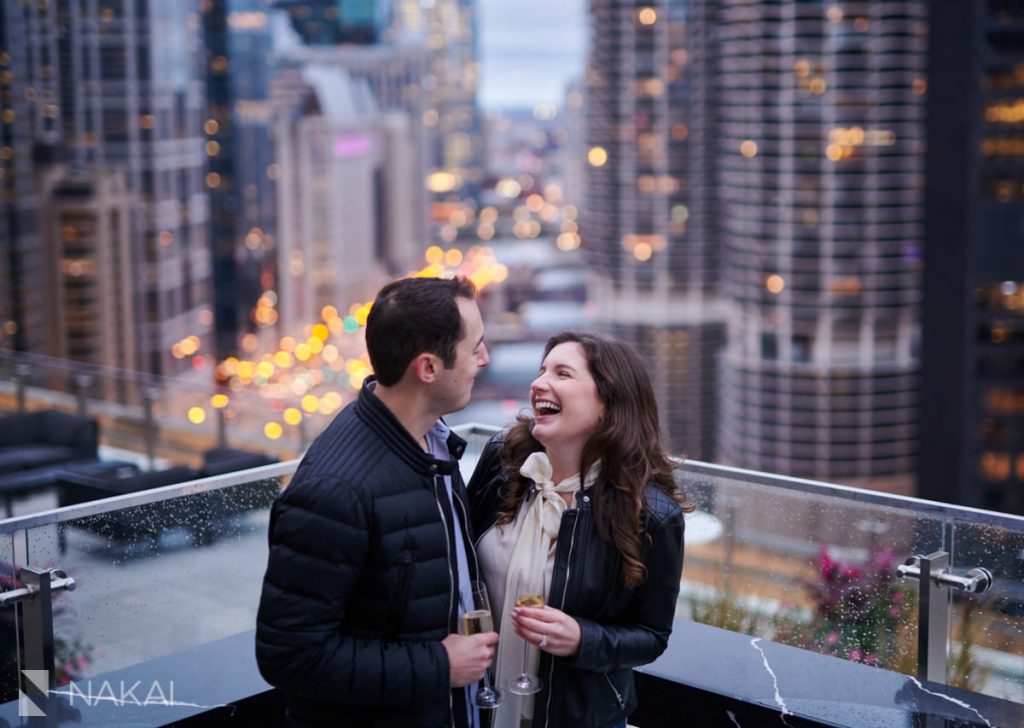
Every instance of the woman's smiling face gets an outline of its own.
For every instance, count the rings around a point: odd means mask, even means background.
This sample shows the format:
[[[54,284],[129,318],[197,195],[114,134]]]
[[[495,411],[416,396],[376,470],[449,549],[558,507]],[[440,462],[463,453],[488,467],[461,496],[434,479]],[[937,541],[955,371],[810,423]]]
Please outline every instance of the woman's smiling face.
[[[563,449],[571,446],[581,451],[588,438],[597,428],[605,411],[605,406],[599,399],[595,382],[591,374],[583,346],[575,342],[565,342],[555,346],[543,360],[539,375],[531,385],[531,403],[535,419],[535,424],[532,433],[535,439],[547,448],[554,446]]]

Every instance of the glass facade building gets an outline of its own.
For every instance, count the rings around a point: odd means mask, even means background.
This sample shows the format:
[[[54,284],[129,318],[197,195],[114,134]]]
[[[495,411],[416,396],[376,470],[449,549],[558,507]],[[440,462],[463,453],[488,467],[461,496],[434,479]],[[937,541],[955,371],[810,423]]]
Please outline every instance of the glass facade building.
[[[998,1],[983,3],[940,3],[931,8],[928,101],[928,171],[923,315],[920,492],[924,497],[1002,511],[1024,513],[1024,64],[1020,61],[1024,40],[1024,3]]]
[[[593,35],[585,85],[587,168],[581,230],[582,246],[593,274],[591,298],[597,302],[599,325],[637,346],[648,360],[672,445],[692,457],[712,458],[716,449],[714,423],[716,419],[716,360],[724,340],[724,314],[718,298],[717,241],[707,236],[707,191],[695,192],[705,157],[689,138],[690,126],[702,127],[706,107],[694,103],[711,79],[693,77],[687,36],[700,33],[702,16],[688,17],[689,2],[625,3],[595,0],[590,3]]]
[[[59,134],[57,111],[58,90],[55,86],[57,57],[53,5],[44,8],[35,4],[4,3],[0,13],[0,345],[39,353],[45,350],[46,329],[43,280],[45,275],[39,226],[40,202],[33,173],[38,159],[51,156],[50,151]]]
[[[792,475],[855,482],[903,493],[912,493],[917,439],[916,419],[923,190],[927,2],[798,3],[727,0],[719,6],[719,128],[720,212],[724,253],[723,292],[730,302],[729,337],[723,369],[720,457],[730,464]]]
[[[205,41],[207,116],[203,124],[208,171],[216,175],[217,186],[210,189],[211,243],[213,250],[216,353],[220,359],[237,353],[239,334],[254,327],[250,314],[263,289],[273,289],[275,268],[272,263],[277,225],[275,186],[277,171],[270,122],[269,98],[272,39],[268,0],[212,0],[202,6]]]
[[[12,167],[4,173],[10,188],[4,202],[21,231],[12,237],[7,256],[13,290],[17,317],[28,338],[15,341],[16,347],[42,352],[37,316],[44,308],[31,305],[32,290],[42,291],[43,268],[68,262],[40,259],[41,244],[31,218],[44,213],[35,197],[45,169],[56,163],[124,172],[129,207],[133,289],[125,300],[135,311],[137,351],[132,367],[163,374],[180,371],[187,365],[171,356],[172,345],[189,336],[205,337],[212,325],[209,284],[210,269],[207,190],[216,179],[206,175],[200,133],[205,103],[198,47],[202,39],[196,2],[139,2],[119,0],[85,3],[66,0],[48,3],[4,3],[6,60],[21,66],[5,75],[11,132],[20,136],[10,147]],[[72,224],[60,232],[64,237],[77,235]]]

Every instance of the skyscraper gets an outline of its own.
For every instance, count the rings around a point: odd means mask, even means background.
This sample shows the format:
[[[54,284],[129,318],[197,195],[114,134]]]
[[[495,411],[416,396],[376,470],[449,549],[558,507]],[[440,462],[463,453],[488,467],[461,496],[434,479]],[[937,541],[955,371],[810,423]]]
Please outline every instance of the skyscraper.
[[[634,343],[647,358],[673,445],[695,458],[711,459],[715,454],[716,359],[724,342],[724,314],[718,299],[717,241],[707,237],[707,230],[691,221],[705,218],[704,197],[693,193],[701,153],[688,138],[690,127],[705,111],[695,105],[687,47],[689,2],[620,3],[609,0],[591,0],[592,42],[586,80],[587,154],[589,163],[581,228],[582,246],[596,281],[590,297],[599,303],[598,320],[603,327]]]
[[[355,80],[338,66],[311,64],[279,73],[273,90],[276,146],[280,152],[279,204],[281,212],[278,252],[279,330],[285,335],[302,336],[305,327],[318,322],[326,305],[343,309],[371,299],[389,276],[385,263],[394,259],[394,249],[408,246],[410,227],[404,217],[410,206],[409,176],[415,160],[408,118],[398,113],[381,114],[365,80]]]
[[[203,123],[208,171],[218,183],[210,189],[210,224],[214,262],[213,266],[216,350],[219,359],[237,353],[239,333],[253,326],[248,314],[262,292],[261,273],[270,268],[276,231],[275,169],[269,107],[271,31],[267,10],[271,0],[211,0],[203,4],[207,108],[207,116]]]
[[[1024,514],[1024,133],[1024,69],[1019,60],[1024,44],[1024,9],[1019,2],[933,3],[929,11],[928,142],[922,354],[920,494],[925,497],[972,506]]]
[[[0,346],[39,353],[45,352],[46,340],[44,268],[45,264],[39,230],[40,200],[37,187],[36,171],[40,163],[53,156],[54,145],[59,139],[56,36],[55,10],[53,5],[4,3],[0,12]]]
[[[63,159],[71,168],[96,170],[99,187],[107,171],[123,170],[130,213],[132,288],[125,302],[135,309],[137,355],[133,366],[165,375],[185,368],[170,355],[174,343],[190,335],[205,337],[213,320],[209,302],[210,251],[208,244],[206,183],[201,137],[204,97],[199,67],[197,2],[109,0],[100,4],[62,1],[46,3],[4,3],[4,30],[8,63],[21,64],[7,75],[11,133],[19,136],[17,148],[12,146],[7,218],[9,273],[13,288],[38,289],[38,294],[14,294],[16,327],[27,334],[15,345],[34,351],[41,310],[26,303],[32,295],[42,296],[43,267],[62,263],[38,257],[42,247],[33,217],[50,213],[41,209],[36,194],[49,165]],[[61,235],[74,236],[81,232],[68,228]],[[116,245],[115,241],[95,241],[97,245]]]
[[[460,186],[454,191],[459,195],[472,197],[479,192],[484,166],[482,119],[477,98],[479,67],[477,58],[475,1],[471,0],[435,0],[427,4],[416,0],[398,0],[395,5],[395,18],[389,36],[394,43],[418,43],[425,46],[430,57],[422,90],[424,101],[423,123],[428,129],[428,165],[430,169],[449,172]]]
[[[129,234],[131,203],[122,170],[55,165],[47,169],[41,180],[42,207],[48,212],[41,221],[46,277],[47,354],[61,358],[122,369],[132,368],[136,359],[136,332],[134,319],[131,240]]]
[[[294,75],[297,70],[312,66],[343,71],[356,83],[369,89],[377,109],[384,114],[399,113],[408,119],[403,132],[409,136],[411,157],[407,177],[388,184],[405,184],[407,191],[407,203],[401,220],[388,223],[398,226],[394,234],[388,236],[389,248],[381,251],[383,262],[392,274],[404,274],[418,265],[423,253],[424,241],[429,240],[426,190],[424,186],[427,164],[427,132],[422,122],[425,100],[421,91],[428,61],[424,47],[386,44],[370,45],[318,46],[298,46],[278,49],[275,65],[275,75]]]
[[[916,449],[917,342],[923,208],[924,114],[927,4],[921,0],[898,2],[766,3],[749,0],[724,0],[719,7],[719,120],[720,212],[725,256],[722,285],[730,306],[729,339],[723,367],[721,457],[728,463],[760,470],[860,484],[906,493],[912,491]]]

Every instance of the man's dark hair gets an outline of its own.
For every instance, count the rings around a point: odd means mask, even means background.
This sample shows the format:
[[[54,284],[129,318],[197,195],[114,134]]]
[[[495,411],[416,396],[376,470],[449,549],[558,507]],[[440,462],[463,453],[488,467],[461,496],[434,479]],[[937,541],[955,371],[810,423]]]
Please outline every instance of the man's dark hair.
[[[460,297],[474,300],[476,291],[472,282],[460,276],[452,279],[428,278],[410,278],[398,280],[384,286],[378,294],[371,308],[366,327],[366,344],[372,367],[379,383],[384,386],[392,386],[398,383],[415,357],[425,352],[437,355],[448,369],[455,364],[456,345],[465,335],[462,318],[455,298]]]

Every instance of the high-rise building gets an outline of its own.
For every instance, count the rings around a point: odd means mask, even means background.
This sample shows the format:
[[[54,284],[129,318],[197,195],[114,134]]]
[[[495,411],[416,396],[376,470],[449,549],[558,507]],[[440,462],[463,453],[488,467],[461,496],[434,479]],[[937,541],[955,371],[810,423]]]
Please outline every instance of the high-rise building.
[[[0,346],[39,353],[45,353],[46,331],[44,296],[45,262],[39,230],[40,202],[37,187],[36,172],[40,165],[53,157],[54,146],[60,137],[58,111],[59,105],[57,41],[54,5],[48,4],[5,2],[0,10]]]
[[[208,171],[218,183],[210,189],[211,244],[214,258],[213,287],[216,353],[220,359],[237,353],[240,332],[253,328],[249,313],[262,292],[261,276],[272,260],[276,226],[275,174],[269,103],[272,38],[268,12],[271,0],[211,0],[202,5],[205,44],[207,116],[203,123]]]
[[[135,367],[163,374],[178,372],[188,365],[171,357],[172,345],[190,335],[205,338],[212,322],[209,287],[210,263],[207,186],[215,187],[216,177],[206,176],[201,134],[205,102],[200,67],[197,1],[167,3],[160,0],[110,0],[100,3],[61,2],[4,4],[5,61],[14,65],[5,75],[4,134],[11,134],[10,163],[3,171],[9,194],[5,197],[5,250],[12,287],[16,330],[23,332],[16,346],[37,351],[46,338],[38,318],[45,307],[31,304],[31,296],[42,297],[45,268],[59,263],[43,256],[37,216],[49,214],[40,207],[39,193],[50,164],[63,159],[71,169],[90,170],[94,180],[103,180],[110,171],[123,171],[130,218],[132,289],[129,294],[136,324]],[[117,241],[96,240],[96,251],[103,245],[117,246]]]
[[[197,0],[178,2],[115,0],[98,6],[69,3],[59,16],[67,49],[62,55],[61,83],[68,101],[63,114],[66,141],[74,161],[124,168],[129,192],[135,197],[130,225],[133,246],[138,337],[138,368],[166,375],[184,370],[187,364],[171,355],[174,344],[192,335],[208,343],[212,327],[210,280],[209,203],[207,192],[219,183],[215,173],[206,174],[202,132],[206,105],[202,67],[200,23]]]
[[[49,263],[46,267],[46,292],[47,351],[51,356],[120,369],[132,368],[136,359],[136,339],[131,242],[129,228],[131,198],[126,187],[123,172],[97,168],[71,168],[60,165],[47,169],[41,183],[43,254]]]
[[[921,496],[971,506],[1024,514],[1024,99],[1024,70],[1019,57],[1024,44],[1024,6],[1016,2],[932,3],[929,10],[928,143],[926,198],[919,481]]]
[[[278,76],[296,73],[303,68],[312,66],[343,71],[354,82],[369,89],[374,103],[382,114],[401,113],[408,121],[404,133],[410,137],[410,164],[407,177],[394,183],[407,186],[407,206],[403,208],[401,226],[410,232],[388,236],[393,243],[382,260],[392,274],[402,275],[418,267],[430,236],[427,214],[427,192],[424,186],[427,166],[427,129],[420,121],[423,117],[425,100],[421,91],[429,57],[421,46],[374,44],[376,45],[306,46],[278,47],[275,63],[275,72]]]
[[[479,193],[484,171],[483,121],[477,98],[479,69],[475,27],[476,22],[475,3],[471,0],[435,0],[427,4],[416,0],[397,0],[394,21],[388,35],[392,42],[399,44],[418,43],[426,47],[429,57],[427,72],[421,89],[425,98],[422,122],[427,127],[428,165],[431,171],[441,171],[452,175],[434,179],[452,180],[455,188],[437,193],[442,199],[450,192],[460,197],[474,197]]]
[[[598,303],[598,320],[603,327],[636,345],[647,359],[673,446],[693,458],[711,459],[716,451],[716,360],[724,343],[724,312],[718,300],[717,240],[703,237],[704,231],[690,222],[703,216],[700,197],[693,196],[695,151],[688,137],[690,125],[705,111],[694,106],[687,47],[689,2],[620,2],[591,0],[592,38],[585,86],[588,168],[580,234],[594,282],[591,298]]]
[[[730,302],[729,339],[723,367],[720,455],[729,464],[790,475],[818,478],[909,493],[913,488],[917,435],[916,420],[923,191],[925,78],[928,4],[920,0],[897,2],[767,3],[750,0],[724,0],[718,6],[718,117],[719,211],[725,254],[723,273],[724,294]]]
[[[384,262],[390,259],[396,236],[409,236],[410,228],[402,224],[408,204],[408,178],[414,159],[407,118],[400,114],[381,115],[366,82],[354,80],[340,68],[311,65],[279,76],[274,86],[276,147],[280,150],[279,204],[280,210],[278,305],[280,332],[295,336],[306,335],[303,328],[319,321],[325,305],[341,309],[370,300],[389,275]]]
[[[278,212],[276,182],[278,170],[271,126],[270,88],[272,76],[271,56],[273,40],[269,14],[266,10],[269,0],[233,0],[229,17],[229,52],[234,64],[231,73],[232,92],[232,125],[236,197],[236,283],[240,304],[238,312],[247,325],[251,325],[250,308],[264,290],[273,289]]]

